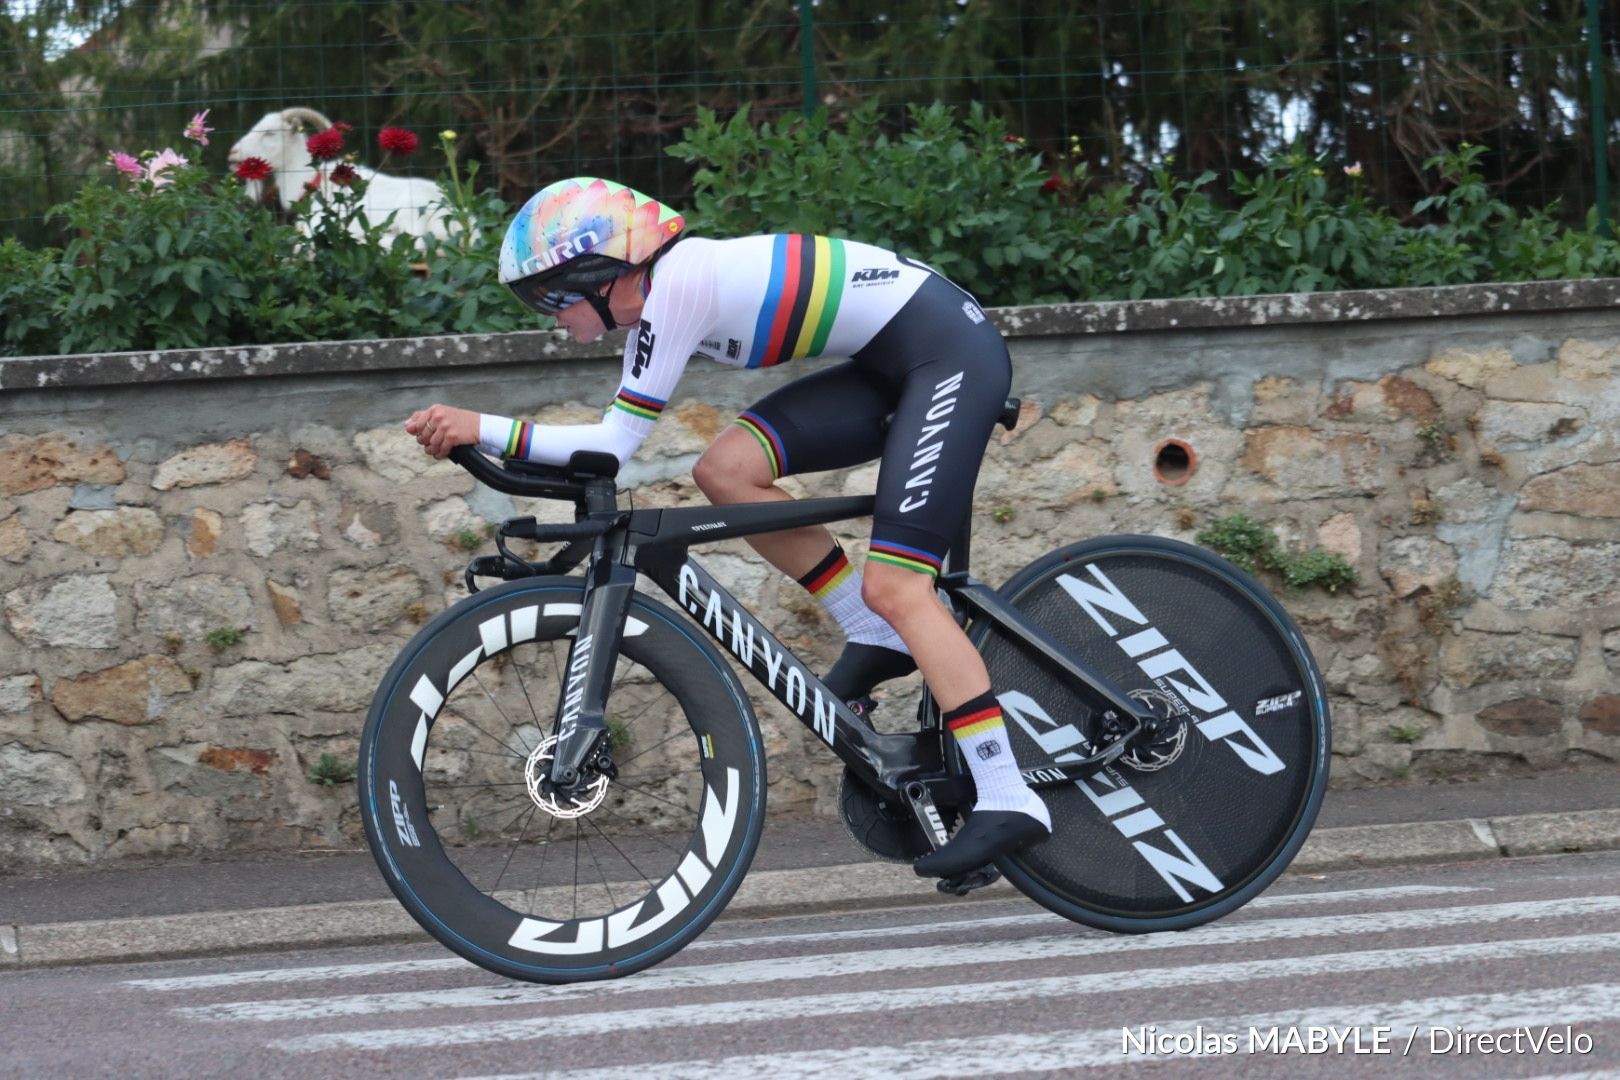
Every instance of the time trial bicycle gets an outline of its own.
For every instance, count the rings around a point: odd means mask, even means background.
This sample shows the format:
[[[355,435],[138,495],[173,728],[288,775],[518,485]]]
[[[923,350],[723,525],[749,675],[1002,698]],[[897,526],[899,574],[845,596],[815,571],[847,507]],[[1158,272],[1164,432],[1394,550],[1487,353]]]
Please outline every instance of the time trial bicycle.
[[[858,841],[882,858],[909,861],[941,845],[973,800],[972,778],[925,690],[914,730],[882,733],[869,722],[870,699],[845,703],[689,553],[696,544],[870,515],[871,496],[696,508],[626,509],[614,479],[618,462],[608,455],[577,453],[566,468],[492,459],[461,446],[450,457],[488,486],[511,495],[572,502],[576,521],[554,525],[514,516],[497,527],[497,555],[474,558],[465,575],[470,594],[421,628],[381,680],[362,733],[358,790],[367,839],[392,892],[428,933],[471,962],[512,978],[553,983],[626,976],[667,958],[697,937],[735,895],[756,850],[766,810],[766,744],[729,655],[845,764],[839,810]],[[1329,708],[1318,668],[1295,622],[1255,579],[1207,550],[1168,538],[1129,534],[1079,541],[1040,557],[996,590],[970,576],[967,531],[952,548],[937,589],[985,659],[1023,775],[1048,803],[1053,836],[940,887],[957,895],[1004,876],[1030,899],[1076,922],[1119,933],[1186,929],[1227,914],[1256,896],[1285,869],[1311,830],[1327,782],[1330,748]],[[513,551],[514,539],[565,545],[539,562]],[[673,607],[637,588],[638,574],[665,591]],[[1012,399],[1000,421],[1010,429],[1018,411]]]

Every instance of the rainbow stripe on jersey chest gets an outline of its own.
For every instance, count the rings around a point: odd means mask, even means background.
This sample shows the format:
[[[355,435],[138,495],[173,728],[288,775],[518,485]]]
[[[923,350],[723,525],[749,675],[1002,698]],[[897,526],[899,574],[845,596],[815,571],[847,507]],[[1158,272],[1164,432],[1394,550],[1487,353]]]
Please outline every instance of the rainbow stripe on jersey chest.
[[[824,349],[834,323],[844,288],[845,252],[843,241],[826,237],[785,234],[774,237],[770,274],[763,303],[757,319],[747,368],[770,366],[792,359],[818,355]]]

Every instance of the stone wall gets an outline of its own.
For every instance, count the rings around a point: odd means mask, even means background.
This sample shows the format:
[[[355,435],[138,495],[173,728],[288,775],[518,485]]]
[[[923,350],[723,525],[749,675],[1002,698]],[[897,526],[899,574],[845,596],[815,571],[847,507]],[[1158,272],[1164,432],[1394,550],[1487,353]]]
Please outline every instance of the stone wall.
[[[0,867],[141,855],[355,844],[359,835],[351,785],[317,786],[305,778],[323,752],[352,762],[368,697],[393,655],[421,623],[463,594],[459,573],[489,522],[518,511],[563,519],[563,507],[517,504],[422,456],[398,425],[412,409],[439,400],[556,423],[594,420],[617,378],[616,343],[582,348],[548,333],[0,361]],[[992,313],[1011,340],[1025,412],[1016,431],[993,439],[978,488],[976,573],[997,582],[1056,543],[1121,530],[1190,538],[1216,518],[1239,510],[1272,527],[1294,550],[1322,545],[1351,561],[1362,580],[1347,591],[1284,594],[1325,670],[1335,712],[1335,784],[1620,761],[1620,308],[1620,280],[1516,286],[1010,309]],[[691,462],[739,408],[812,366],[741,373],[696,362],[627,479],[640,505],[692,503]],[[839,647],[835,628],[803,594],[732,542],[701,549],[710,568],[798,650],[826,663]],[[771,807],[776,814],[831,813],[837,773],[794,720],[756,696],[771,755]],[[869,492],[875,468],[787,481],[801,494]],[[1193,467],[1184,475],[1160,454],[1178,439]],[[864,522],[842,527],[847,548],[864,551]],[[903,726],[908,708],[892,703],[887,722]]]

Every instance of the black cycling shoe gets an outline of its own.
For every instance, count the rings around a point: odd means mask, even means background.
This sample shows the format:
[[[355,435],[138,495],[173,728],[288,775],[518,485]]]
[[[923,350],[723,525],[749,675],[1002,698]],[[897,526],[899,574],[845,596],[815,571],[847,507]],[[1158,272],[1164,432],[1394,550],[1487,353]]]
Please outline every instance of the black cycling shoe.
[[[1019,811],[972,811],[963,826],[944,846],[916,860],[913,864],[916,875],[923,877],[954,878],[991,863],[995,858],[1009,854],[1033,842],[1047,838],[1051,831],[1037,818]]]
[[[865,696],[879,683],[911,674],[917,670],[916,662],[909,654],[881,646],[847,643],[841,655],[822,681],[836,696],[838,700],[848,702]]]

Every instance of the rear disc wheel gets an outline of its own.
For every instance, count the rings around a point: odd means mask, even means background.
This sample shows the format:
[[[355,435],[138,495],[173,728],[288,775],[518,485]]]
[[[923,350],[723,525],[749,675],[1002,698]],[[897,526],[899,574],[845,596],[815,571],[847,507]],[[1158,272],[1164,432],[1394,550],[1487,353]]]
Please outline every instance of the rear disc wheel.
[[[1327,701],[1320,674],[1300,631],[1279,604],[1251,577],[1208,551],[1164,537],[1118,536],[1082,542],[1052,553],[1016,574],[1000,591],[1015,608],[1068,651],[1153,708],[1168,706],[1174,719],[1124,758],[1077,781],[1038,789],[1052,814],[1054,835],[996,863],[1025,895],[1070,919],[1115,932],[1179,930],[1212,920],[1248,902],[1286,868],[1313,825],[1327,781],[1330,737]],[[1117,723],[1072,689],[1069,680],[987,620],[968,628],[990,672],[1018,763],[1023,770],[1087,756],[1104,743]],[[967,771],[959,753],[947,757],[953,772]]]

